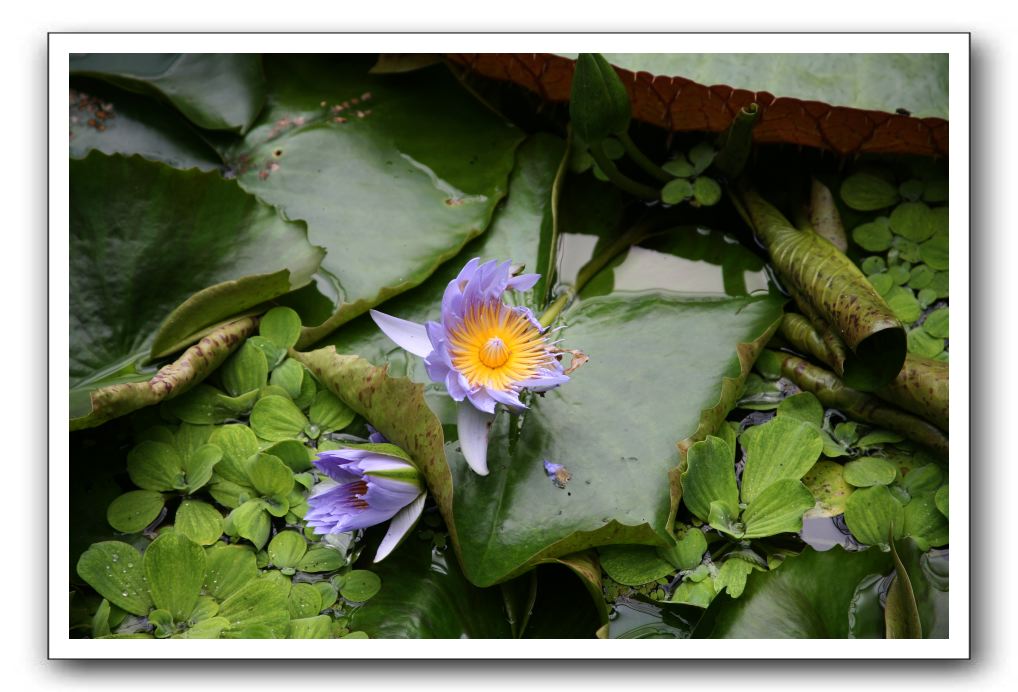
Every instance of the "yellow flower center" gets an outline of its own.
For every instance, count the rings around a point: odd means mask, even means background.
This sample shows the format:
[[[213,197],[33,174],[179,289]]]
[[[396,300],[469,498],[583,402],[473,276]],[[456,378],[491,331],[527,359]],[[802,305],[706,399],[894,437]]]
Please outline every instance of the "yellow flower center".
[[[467,380],[470,386],[482,385],[502,391],[510,389],[514,383],[534,377],[540,368],[547,365],[550,357],[544,337],[525,315],[510,308],[498,300],[469,309],[459,329],[450,330],[450,355],[453,365]]]

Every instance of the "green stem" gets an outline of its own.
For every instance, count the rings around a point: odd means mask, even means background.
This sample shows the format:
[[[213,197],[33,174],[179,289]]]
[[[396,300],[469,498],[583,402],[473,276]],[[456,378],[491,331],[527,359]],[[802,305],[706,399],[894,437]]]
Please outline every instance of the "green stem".
[[[632,140],[627,131],[616,134],[617,138],[621,141],[629,157],[645,172],[663,183],[671,182],[675,177],[649,159],[636,145]]]
[[[599,142],[589,146],[590,154],[599,167],[609,180],[624,191],[638,198],[650,201],[659,199],[659,192],[653,188],[633,180],[621,173],[610,158],[604,153],[602,144]]]

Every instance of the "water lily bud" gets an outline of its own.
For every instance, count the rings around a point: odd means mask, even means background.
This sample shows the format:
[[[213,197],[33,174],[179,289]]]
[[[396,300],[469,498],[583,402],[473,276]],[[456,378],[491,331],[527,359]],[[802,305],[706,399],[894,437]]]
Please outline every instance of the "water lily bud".
[[[570,116],[573,128],[577,135],[590,145],[595,145],[607,137],[628,130],[630,119],[630,101],[624,85],[612,66],[600,54],[579,54],[573,77],[570,101]]]

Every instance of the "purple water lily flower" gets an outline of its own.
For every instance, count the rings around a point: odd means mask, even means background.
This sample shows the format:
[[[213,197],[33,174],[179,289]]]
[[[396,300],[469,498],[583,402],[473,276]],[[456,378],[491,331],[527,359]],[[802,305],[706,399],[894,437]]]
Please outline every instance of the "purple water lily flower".
[[[482,264],[477,257],[467,263],[456,278],[448,284],[442,301],[440,322],[431,321],[422,325],[372,310],[370,314],[382,331],[400,347],[423,358],[430,379],[444,385],[452,398],[460,403],[458,414],[459,439],[464,457],[473,470],[482,476],[488,473],[486,456],[488,433],[498,403],[516,411],[526,408],[519,397],[523,390],[546,391],[569,380],[548,337],[548,332],[527,308],[505,304],[503,294],[510,290],[528,290],[541,278],[536,274],[512,275],[511,262],[499,263],[493,260]]]
[[[404,538],[420,517],[427,493],[420,475],[413,465],[399,456],[400,449],[389,444],[394,454],[385,453],[381,444],[363,448],[349,448],[319,453],[313,465],[329,478],[317,484],[308,499],[309,508],[305,516],[306,522],[320,534],[341,533],[369,527],[391,519],[388,531],[379,546],[373,561],[378,562],[388,555]]]

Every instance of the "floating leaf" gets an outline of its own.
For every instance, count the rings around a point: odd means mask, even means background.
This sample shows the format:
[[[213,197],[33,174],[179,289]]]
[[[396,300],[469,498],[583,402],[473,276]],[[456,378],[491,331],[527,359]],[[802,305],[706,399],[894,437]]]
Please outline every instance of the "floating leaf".
[[[261,108],[265,98],[265,87],[260,55],[254,53],[170,54],[145,53],[141,54],[72,54],[70,61],[71,75],[81,75],[102,79],[134,92],[157,95],[167,100],[194,123],[205,129],[243,131],[249,127]]]
[[[205,578],[206,562],[205,553],[201,546],[180,533],[168,532],[161,535],[149,545],[144,554],[144,572],[155,607],[167,610],[176,622],[186,621],[196,603]]]
[[[284,307],[278,307],[270,310],[262,317],[259,326],[259,332],[261,336],[267,339],[283,350],[289,349],[295,345],[300,336],[301,326],[300,316],[292,309]]]
[[[908,335],[908,347],[910,352],[915,354],[924,358],[934,358],[944,350],[944,338],[932,336],[922,328],[918,328],[910,331]]]
[[[322,252],[308,244],[302,228],[279,217],[275,210],[242,191],[236,184],[213,172],[182,171],[136,157],[106,156],[94,151],[84,159],[71,160],[70,226],[71,230],[71,301],[70,384],[72,392],[71,418],[86,417],[96,406],[89,398],[100,386],[148,380],[155,372],[140,365],[151,356],[166,355],[187,345],[202,331],[239,312],[305,284],[318,266]],[[185,242],[169,242],[181,227],[189,228]],[[106,248],[99,255],[90,250],[98,247]],[[224,234],[223,228],[241,230]]]
[[[289,592],[288,586],[283,586],[273,580],[263,576],[250,581],[222,602],[219,614],[230,622],[230,628],[223,636],[241,638],[282,638],[286,636],[289,624],[288,600]]]
[[[723,562],[717,575],[714,579],[714,587],[718,593],[725,591],[733,598],[737,598],[741,596],[745,589],[747,577],[757,567],[750,562],[737,558],[729,558]]]
[[[299,571],[312,573],[323,572],[330,572],[338,569],[344,565],[345,561],[343,555],[336,550],[329,548],[312,548],[303,557],[297,567]]]
[[[133,533],[140,532],[158,517],[164,506],[164,497],[158,492],[147,490],[136,490],[124,494],[115,499],[110,505],[107,511],[107,520],[112,527],[118,531],[125,533]]]
[[[176,449],[165,443],[146,440],[132,449],[127,456],[127,469],[133,483],[140,488],[155,491],[170,491],[184,488],[184,466],[183,461]]]
[[[779,569],[751,574],[742,595],[736,600],[719,594],[692,633],[695,638],[773,639],[842,638],[848,637],[856,588],[864,578],[872,574],[886,574],[891,568],[890,554],[873,549],[859,552],[846,552],[839,546],[821,553],[807,547],[800,555],[786,558]],[[867,636],[883,636],[883,625],[880,621],[880,629]]]
[[[347,427],[353,420],[356,414],[336,396],[327,390],[321,390],[316,395],[309,412],[309,416],[312,423],[318,426],[323,433],[341,430]]]
[[[929,207],[922,202],[905,202],[897,206],[890,215],[890,226],[894,233],[916,243],[926,240],[934,234],[934,228]]]
[[[914,290],[918,290],[926,288],[932,283],[934,276],[934,272],[927,265],[919,264],[911,269],[909,277],[908,286]]]
[[[176,513],[174,524],[175,530],[198,544],[207,546],[215,543],[223,535],[223,518],[219,511],[207,503],[193,500],[185,500],[181,504]]]
[[[938,489],[935,494],[935,504],[937,508],[945,517],[949,517],[949,494],[948,485],[945,484]]]
[[[815,464],[802,478],[802,482],[811,493],[816,501],[816,506],[807,512],[807,516],[824,517],[833,517],[844,513],[846,501],[855,489],[846,482],[844,475],[844,466],[835,462],[823,459]]]
[[[813,508],[815,501],[809,490],[798,479],[785,478],[772,482],[749,503],[742,516],[742,520],[745,525],[744,538],[757,538],[784,533],[798,533],[802,528],[802,517],[805,512]]]
[[[231,512],[227,520],[232,526],[237,535],[250,541],[259,551],[268,540],[271,529],[271,520],[266,508],[266,503],[261,499],[252,499],[245,502]]]
[[[949,537],[949,527],[947,517],[938,509],[934,493],[927,493],[919,496],[914,496],[904,509],[904,535],[913,537],[921,548],[927,549],[931,546],[936,547],[947,545]]]
[[[746,461],[742,478],[741,493],[743,501],[750,504],[772,484],[780,480],[788,479],[798,481],[815,464],[823,448],[823,441],[819,431],[815,426],[788,416],[779,416],[764,424],[747,429],[739,440],[745,452]]]
[[[881,485],[857,490],[847,499],[845,514],[846,523],[853,535],[859,542],[871,545],[886,545],[888,534],[893,527],[894,538],[901,538],[904,528],[904,511],[902,505],[891,495],[886,486]]]
[[[667,183],[662,189],[661,194],[661,200],[667,204],[678,204],[692,197],[694,193],[693,185],[687,180],[683,178],[677,178]]]
[[[293,584],[290,591],[288,608],[290,617],[295,619],[306,618],[317,616],[322,609],[321,597],[318,592],[311,584],[300,582]]]
[[[694,181],[693,188],[693,195],[698,203],[702,206],[712,206],[716,204],[720,201],[722,194],[722,190],[719,184],[711,178],[704,176],[700,176]]]
[[[921,309],[912,291],[900,286],[891,289],[886,296],[887,304],[891,309],[896,317],[907,325],[917,321],[921,314]]]
[[[382,582],[378,575],[371,571],[365,570],[354,570],[346,574],[342,584],[339,589],[341,595],[350,602],[363,602],[368,600],[381,590]]]
[[[252,409],[250,420],[251,427],[258,437],[273,442],[297,438],[301,435],[308,424],[308,420],[296,405],[289,399],[282,396],[270,395],[259,399]]]
[[[269,384],[279,387],[284,390],[289,398],[294,401],[300,397],[304,376],[304,369],[297,361],[287,358],[271,372],[269,379]]]
[[[655,548],[648,546],[622,545],[600,546],[598,553],[601,567],[609,577],[620,584],[636,586],[655,581],[676,571],[675,567],[667,561],[662,559]]]
[[[475,583],[493,585],[539,560],[611,541],[667,545],[666,525],[680,498],[670,492],[666,478],[677,482],[676,428],[689,438],[685,446],[716,429],[733,402],[760,342],[768,337],[780,316],[779,302],[766,297],[696,300],[664,294],[605,296],[584,301],[562,318],[569,325],[561,334],[597,361],[597,378],[580,369],[570,383],[532,401],[521,430],[513,432],[514,448],[509,445],[511,422],[505,412],[496,417],[488,448],[489,476],[479,477],[467,467],[455,445],[440,446],[444,435],[434,414],[423,405],[421,386],[389,377],[359,359],[337,356],[330,348],[296,356],[324,383],[393,442],[406,449],[425,474],[429,488],[445,515],[452,539],[458,543],[467,575]],[[663,378],[659,370],[644,378],[650,388],[610,410],[593,403],[625,391],[644,363],[650,366],[661,349],[684,356]],[[574,471],[566,493],[551,484],[537,459],[553,459]],[[673,421],[659,434],[646,434],[645,421],[667,408]],[[640,500],[626,503],[619,494],[618,474],[630,480],[624,494]],[[643,354],[637,361],[631,357],[637,349]]]
[[[282,569],[289,569],[291,574],[298,565],[305,554],[307,547],[305,540],[300,534],[294,531],[281,531],[274,536],[268,546],[268,555],[271,564]],[[317,608],[316,613],[322,608]]]
[[[290,629],[288,638],[293,639],[330,639],[332,620],[328,615],[317,615],[313,617],[294,619],[290,621]]]
[[[301,344],[311,343],[380,302],[417,285],[485,229],[505,191],[515,152],[524,135],[468,93],[443,65],[427,68],[408,80],[368,74],[372,57],[359,55],[299,56],[271,55],[263,60],[270,98],[243,142],[225,145],[223,155],[235,165],[239,186],[280,209],[287,218],[307,222],[309,242],[328,250],[314,285],[285,301],[297,310],[306,325]],[[378,228],[386,228],[385,249],[377,241]]]
[[[897,469],[890,461],[877,457],[864,457],[857,460],[848,462],[844,468],[844,477],[846,482],[858,488],[868,487],[880,485],[885,486],[893,482],[897,474]]]
[[[132,546],[118,541],[107,541],[92,544],[79,558],[76,568],[77,574],[104,598],[114,605],[134,615],[146,615],[152,606],[152,602],[142,565],[142,554]]]
[[[224,387],[231,396],[235,397],[259,389],[267,383],[268,371],[268,365],[264,353],[252,344],[245,342],[231,357],[226,360],[219,371]]]
[[[883,216],[874,221],[857,226],[852,232],[852,237],[856,244],[865,250],[871,252],[881,252],[889,249],[892,244],[893,236],[888,223]]]
[[[905,474],[901,481],[902,486],[914,497],[920,495],[934,492],[939,488],[943,481],[943,473],[938,464],[930,463],[914,469]]]
[[[946,233],[939,233],[920,245],[920,251],[922,259],[925,263],[933,269],[939,271],[946,271],[949,267],[949,241]]]
[[[898,191],[893,184],[882,177],[868,173],[857,173],[850,176],[843,181],[840,190],[841,196],[846,205],[853,209],[861,211],[872,211],[885,208],[890,206],[898,201]]]
[[[206,549],[206,575],[204,591],[221,602],[235,593],[248,582],[256,578],[259,573],[256,563],[254,552],[248,547],[237,545],[216,545]]]
[[[737,515],[739,506],[738,490],[734,470],[734,451],[723,439],[709,435],[707,439],[693,444],[687,454],[687,469],[682,475],[683,501],[693,514],[706,522],[709,518],[711,504],[715,501],[723,502],[728,508],[730,514]]]

